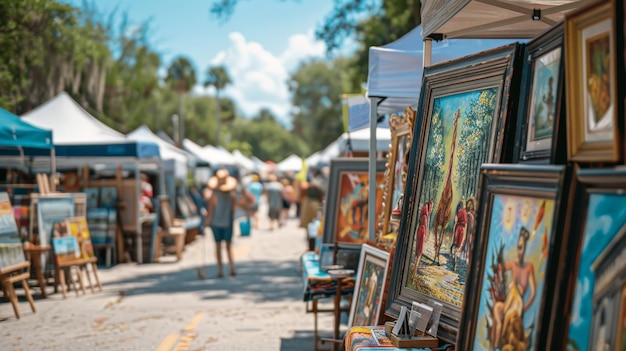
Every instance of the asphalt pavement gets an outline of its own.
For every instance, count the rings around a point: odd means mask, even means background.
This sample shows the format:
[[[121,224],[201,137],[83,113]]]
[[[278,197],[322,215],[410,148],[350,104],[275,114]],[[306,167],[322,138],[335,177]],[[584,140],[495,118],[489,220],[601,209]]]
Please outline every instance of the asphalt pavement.
[[[215,245],[209,230],[186,247],[181,261],[174,263],[174,256],[164,257],[163,262],[139,265],[132,262],[98,270],[104,291],[77,295],[71,290],[65,300],[60,293],[52,293],[52,287],[47,288],[49,296],[43,300],[37,287],[31,289],[36,301],[37,313],[32,313],[24,297],[20,296],[21,320],[15,318],[10,304],[4,301],[0,302],[0,344],[3,350],[225,350],[285,350],[314,350],[314,315],[306,312],[306,305],[303,301],[303,284],[300,257],[307,249],[306,231],[298,227],[299,221],[292,215],[283,227],[268,230],[265,204],[260,208],[261,226],[252,230],[251,236],[242,237],[236,227],[233,241],[237,275],[218,278],[214,254]],[[330,337],[334,318],[330,313],[319,314],[318,326],[322,336]]]

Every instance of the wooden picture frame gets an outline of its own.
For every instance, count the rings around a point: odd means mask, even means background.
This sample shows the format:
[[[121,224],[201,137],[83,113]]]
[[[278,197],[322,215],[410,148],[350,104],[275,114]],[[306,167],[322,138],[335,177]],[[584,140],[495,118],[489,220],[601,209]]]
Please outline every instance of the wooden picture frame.
[[[480,219],[470,268],[467,279],[473,282],[472,287],[466,291],[457,344],[458,349],[473,350],[519,349],[521,344],[525,350],[541,350],[546,345],[542,341],[543,329],[549,327],[550,304],[560,266],[561,252],[558,245],[566,234],[562,230],[565,220],[564,216],[567,206],[565,186],[569,184],[570,173],[565,166],[484,164],[481,171]]]
[[[565,46],[566,62],[565,69],[567,89],[567,117],[568,160],[580,162],[618,162],[621,158],[621,138],[620,127],[623,123],[623,115],[619,115],[618,111],[623,111],[623,102],[618,93],[618,87],[616,62],[617,60],[615,0],[598,2],[565,16]]]
[[[623,262],[626,252],[626,169],[606,169],[577,169],[576,176],[578,185],[571,218],[575,219],[565,264],[568,268],[564,281],[563,291],[567,291],[566,298],[562,299],[554,315],[559,314],[549,322],[555,324],[555,330],[546,346],[565,349],[565,344],[571,349],[579,350],[618,349],[618,340],[623,343],[623,335],[618,337],[618,328],[623,328],[623,322],[620,318],[624,282],[626,281],[626,266]]]
[[[368,199],[369,160],[365,158],[337,158],[331,160],[328,190],[326,200],[323,235],[323,243],[338,243],[348,245],[360,245],[369,240],[369,227],[368,214],[369,210]],[[376,217],[381,211],[383,182],[385,166],[385,160],[379,159],[376,163],[376,205]]]
[[[565,142],[564,99],[564,53],[563,48],[564,34],[563,23],[561,22],[527,44],[526,48],[520,95],[520,100],[518,136],[519,154],[517,158],[520,163],[533,163],[564,164],[566,160]]]
[[[353,297],[351,305],[348,323],[348,327],[357,326],[379,325],[379,319],[382,306],[384,287],[386,281],[390,255],[388,252],[367,244],[363,244],[360,255]]]
[[[392,246],[396,239],[403,199],[408,166],[409,154],[416,114],[416,112],[408,105],[402,115],[391,114],[390,121],[391,142],[387,158],[386,170],[384,175],[385,183],[382,199],[382,210],[379,218],[376,242],[386,246]],[[394,211],[400,212],[397,216],[393,216]]]
[[[473,218],[478,207],[476,201],[480,164],[485,163],[511,162],[513,158],[515,117],[517,109],[517,99],[508,96],[517,96],[519,89],[522,44],[511,44],[496,49],[425,68],[418,113],[422,118],[422,125],[414,128],[420,135],[414,134],[405,194],[405,200],[393,264],[386,314],[395,319],[403,305],[410,309],[413,301],[427,303],[431,298],[443,304],[443,308],[438,337],[448,342],[455,342],[465,287],[465,277],[473,233],[472,224],[466,223]],[[452,245],[455,216],[452,212],[462,200],[465,211],[465,222],[470,228],[464,238],[470,238],[456,247],[451,255],[445,256]],[[455,139],[464,141],[455,155]],[[446,236],[446,248],[441,250]]]

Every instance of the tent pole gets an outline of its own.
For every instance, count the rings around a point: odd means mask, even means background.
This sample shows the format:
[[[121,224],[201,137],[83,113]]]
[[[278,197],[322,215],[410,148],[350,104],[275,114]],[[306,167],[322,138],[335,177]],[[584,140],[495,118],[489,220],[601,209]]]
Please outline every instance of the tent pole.
[[[51,149],[51,175],[50,180],[51,178],[51,191],[55,192],[56,190],[56,155],[54,147],[52,148]]]
[[[368,209],[368,227],[369,241],[374,242],[375,240],[376,206],[376,170],[377,142],[376,138],[377,116],[377,109],[379,98],[373,97],[370,100],[370,130],[369,153],[369,170]]]
[[[428,38],[424,38],[423,45],[423,67],[427,67],[431,66],[432,50],[432,39]]]

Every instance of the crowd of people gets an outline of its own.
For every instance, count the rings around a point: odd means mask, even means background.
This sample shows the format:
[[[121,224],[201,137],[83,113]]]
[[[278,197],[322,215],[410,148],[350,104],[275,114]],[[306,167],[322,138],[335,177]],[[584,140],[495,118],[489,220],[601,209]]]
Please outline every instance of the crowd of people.
[[[317,218],[325,195],[328,182],[328,168],[316,171],[311,174],[307,174],[306,178],[270,173],[263,180],[260,174],[254,173],[241,177],[237,169],[220,168],[216,170],[207,183],[198,189],[192,189],[191,193],[202,219],[200,234],[206,234],[209,227],[215,242],[215,254],[217,269],[217,277],[224,277],[223,251],[225,247],[230,277],[236,275],[232,246],[233,234],[236,223],[240,223],[241,235],[249,235],[252,229],[265,229],[271,231],[285,225],[295,208],[295,218],[300,220],[299,226],[307,230],[309,224]],[[261,203],[264,196],[267,202],[267,213],[260,213]],[[265,218],[267,218],[267,226],[261,226]]]

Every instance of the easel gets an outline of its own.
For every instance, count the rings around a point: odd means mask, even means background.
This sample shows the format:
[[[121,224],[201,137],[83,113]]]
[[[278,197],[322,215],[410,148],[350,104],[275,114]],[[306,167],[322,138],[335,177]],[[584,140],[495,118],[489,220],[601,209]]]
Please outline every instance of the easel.
[[[21,282],[25,292],[26,297],[34,314],[37,311],[28,285],[27,279],[31,276],[28,269],[30,266],[30,262],[26,261],[23,262],[0,270],[0,281],[4,295],[11,303],[17,319],[21,317],[18,306],[18,301],[13,284],[17,282]]]

